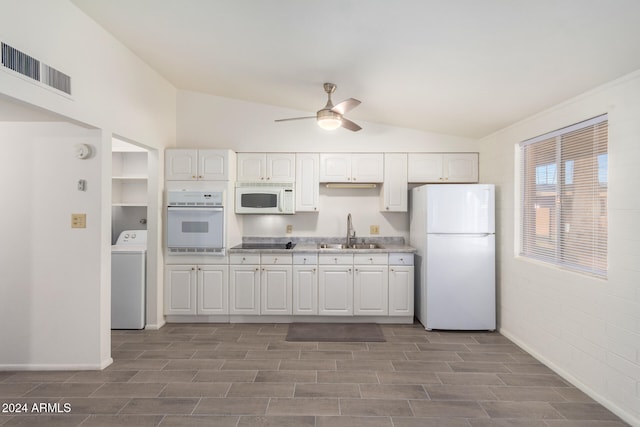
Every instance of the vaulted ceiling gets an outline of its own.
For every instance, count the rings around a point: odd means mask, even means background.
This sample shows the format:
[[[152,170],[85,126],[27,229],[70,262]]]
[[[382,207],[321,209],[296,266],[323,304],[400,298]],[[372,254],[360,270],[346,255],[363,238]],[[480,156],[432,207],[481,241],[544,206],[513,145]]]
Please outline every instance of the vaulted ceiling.
[[[106,29],[177,88],[295,109],[313,114],[327,101],[321,83],[332,82],[338,85],[334,101],[354,96],[363,104],[348,115],[352,119],[478,138],[613,79],[640,69],[640,0],[392,0],[72,0],[79,8]]]

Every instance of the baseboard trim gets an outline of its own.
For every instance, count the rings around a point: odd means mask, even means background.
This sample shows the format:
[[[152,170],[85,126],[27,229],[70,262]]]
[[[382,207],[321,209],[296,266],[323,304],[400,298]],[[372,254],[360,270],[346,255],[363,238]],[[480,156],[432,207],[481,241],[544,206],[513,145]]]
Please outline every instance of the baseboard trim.
[[[564,379],[586,394],[594,400],[599,403],[626,422],[634,426],[640,426],[640,419],[600,394],[571,374],[545,357],[522,341],[516,335],[501,327],[498,332],[525,350],[536,359],[548,367]]]
[[[113,359],[111,357],[106,360],[98,364],[0,364],[0,371],[71,371],[94,370],[102,370],[113,363]]]

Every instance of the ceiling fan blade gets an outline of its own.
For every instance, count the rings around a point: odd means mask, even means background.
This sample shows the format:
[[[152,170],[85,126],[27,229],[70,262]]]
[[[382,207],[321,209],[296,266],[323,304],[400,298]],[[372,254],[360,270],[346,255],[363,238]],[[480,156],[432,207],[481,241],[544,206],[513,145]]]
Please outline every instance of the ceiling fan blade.
[[[360,126],[353,122],[343,117],[342,120],[342,127],[355,132],[356,131],[358,131],[362,129]]]
[[[291,121],[296,120],[309,119],[314,118],[312,119],[316,119],[316,118],[315,114],[314,116],[309,116],[292,118],[280,119],[275,120],[275,122]]]
[[[342,115],[358,106],[358,105],[362,102],[358,100],[353,98],[349,98],[339,103],[332,108],[332,111],[339,112],[337,113],[343,114]]]

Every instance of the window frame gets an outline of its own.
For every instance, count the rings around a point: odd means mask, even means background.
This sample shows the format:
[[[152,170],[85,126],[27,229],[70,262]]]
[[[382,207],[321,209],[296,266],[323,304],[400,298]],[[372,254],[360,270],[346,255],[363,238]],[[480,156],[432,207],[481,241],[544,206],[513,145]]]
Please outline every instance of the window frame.
[[[520,142],[517,147],[517,161],[519,173],[516,179],[519,184],[519,198],[517,230],[518,242],[516,250],[517,256],[537,261],[552,266],[604,279],[608,276],[608,206],[609,182],[608,175],[609,151],[608,114],[603,114],[587,120]],[[562,218],[570,214],[575,216],[578,212],[583,219],[586,212],[579,211],[573,212],[570,206],[574,199],[562,192],[574,184],[574,169],[575,159],[562,159],[568,148],[563,153],[563,136],[569,136],[574,132],[590,128],[597,130],[597,124],[606,123],[605,139],[601,139],[601,135],[594,137],[590,146],[585,147],[584,152],[595,165],[590,171],[592,179],[597,179],[597,186],[593,187],[591,197],[600,203],[600,216],[595,220],[595,214],[591,216],[591,226],[594,234],[594,238],[590,248],[587,244],[580,246],[578,251],[571,251],[568,246],[568,232],[562,232],[563,223]],[[551,201],[552,206],[548,218],[551,249],[547,253],[531,240],[533,235],[540,235],[537,226],[537,213],[531,216],[532,206],[526,204],[541,197],[537,192],[532,195],[530,191],[532,183],[534,188],[542,185],[549,186],[555,200]],[[541,163],[526,164],[527,158],[526,148],[544,142],[548,147],[541,145],[542,155],[553,155],[553,162]],[[571,262],[565,260],[585,248],[590,249],[594,254],[598,252],[600,257],[595,256],[591,263]],[[597,227],[597,222],[602,221],[603,211],[605,224],[604,233],[604,250],[602,246],[601,228]],[[603,154],[607,159],[604,167],[606,180],[602,180],[603,175],[601,161]],[[594,149],[601,141],[606,143],[604,152]],[[571,182],[565,182],[568,176],[566,170],[570,170]],[[602,188],[606,190],[603,209]],[[554,170],[553,177],[548,172],[552,165]],[[565,146],[574,149],[570,142],[565,142]],[[603,261],[604,255],[604,268],[599,268]],[[572,219],[569,226],[578,220]],[[569,206],[563,212],[563,205]],[[555,139],[555,149],[551,146]]]

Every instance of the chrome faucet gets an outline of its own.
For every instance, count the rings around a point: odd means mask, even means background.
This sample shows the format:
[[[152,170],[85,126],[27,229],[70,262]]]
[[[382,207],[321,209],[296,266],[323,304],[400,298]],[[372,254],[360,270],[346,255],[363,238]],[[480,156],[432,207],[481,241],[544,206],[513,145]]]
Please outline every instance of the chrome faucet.
[[[347,217],[347,228],[346,245],[347,247],[351,247],[355,243],[356,239],[356,233],[353,227],[352,220],[352,216],[350,212]]]

